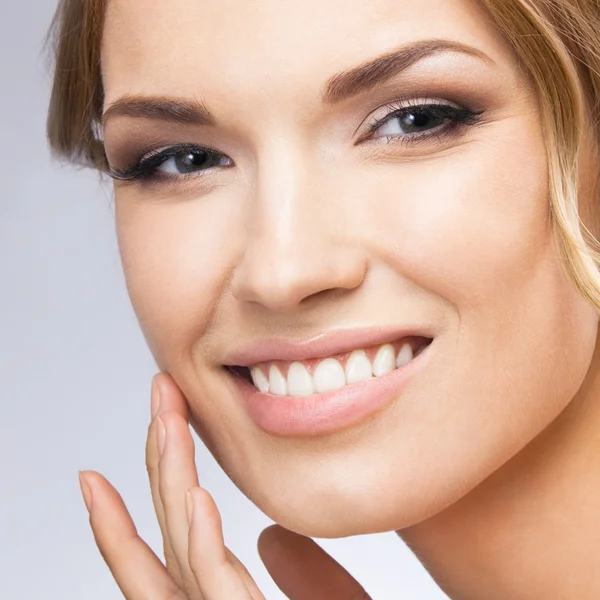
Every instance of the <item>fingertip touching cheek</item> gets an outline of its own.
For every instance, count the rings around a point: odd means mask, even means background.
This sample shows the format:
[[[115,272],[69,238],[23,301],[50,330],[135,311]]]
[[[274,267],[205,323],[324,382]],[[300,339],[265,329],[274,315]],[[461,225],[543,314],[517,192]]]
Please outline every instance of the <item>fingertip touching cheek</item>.
[[[170,372],[185,393],[204,440],[238,486],[272,518],[294,530],[322,537],[396,529],[419,521],[457,500],[515,454],[558,414],[580,386],[593,350],[593,314],[565,277],[555,253],[549,218],[548,172],[536,94],[507,44],[472,2],[423,0],[417,10],[409,0],[345,1],[173,2],[147,10],[143,2],[113,0],[108,9],[102,59],[105,87],[104,136],[115,189],[118,236],[130,297],[159,367]],[[560,361],[560,352],[571,352],[572,363]]]

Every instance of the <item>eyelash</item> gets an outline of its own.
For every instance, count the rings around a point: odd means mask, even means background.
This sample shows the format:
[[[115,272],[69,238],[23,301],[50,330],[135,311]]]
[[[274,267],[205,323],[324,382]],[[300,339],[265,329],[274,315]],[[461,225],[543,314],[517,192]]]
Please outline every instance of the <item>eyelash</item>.
[[[401,118],[408,115],[427,116],[443,120],[445,124],[441,124],[423,133],[403,134],[387,134],[378,138],[389,143],[401,144],[405,147],[435,139],[439,141],[450,136],[457,135],[461,129],[478,123],[484,111],[476,111],[421,98],[388,105],[392,110],[387,112],[384,117],[373,120],[367,127],[367,134],[359,138],[359,143],[368,140],[376,131],[397,118]],[[196,154],[203,153],[210,158],[228,158],[223,154],[210,148],[194,144],[177,144],[170,147],[149,152],[123,169],[111,169],[109,175],[114,179],[140,183],[157,183],[175,180],[181,181],[185,179],[202,176],[208,169],[185,174],[159,174],[157,169],[171,159],[183,154]]]
[[[382,135],[379,139],[385,140],[389,143],[397,143],[407,146],[437,138],[441,140],[447,136],[458,133],[458,129],[474,125],[480,122],[484,110],[474,111],[433,100],[424,99],[421,97],[417,99],[390,104],[386,108],[391,109],[384,117],[374,120],[367,125],[367,134],[361,137],[360,141],[366,140],[378,130],[395,119],[408,115],[426,115],[431,117],[443,119],[446,123],[435,127],[422,133],[408,134],[392,134]]]

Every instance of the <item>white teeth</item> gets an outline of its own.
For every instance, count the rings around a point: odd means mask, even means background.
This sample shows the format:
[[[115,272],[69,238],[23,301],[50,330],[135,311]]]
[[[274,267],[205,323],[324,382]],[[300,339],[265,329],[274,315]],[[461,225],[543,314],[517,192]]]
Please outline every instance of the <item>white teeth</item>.
[[[314,394],[313,383],[313,379],[304,365],[299,362],[294,362],[289,366],[287,378],[287,391],[289,395],[296,396],[305,396]]]
[[[376,376],[380,376],[391,372],[395,367],[395,352],[392,344],[384,344],[378,351],[373,364],[373,374]]]
[[[346,379],[344,371],[339,361],[331,357],[320,362],[316,368],[313,377],[314,388],[316,393],[321,393],[341,388],[346,385]]]
[[[411,345],[408,342],[403,345],[398,354],[396,361],[396,367],[399,368],[403,366],[409,362],[413,357],[413,353]]]
[[[260,368],[255,367],[251,369],[251,375],[254,385],[258,388],[260,392],[264,393],[268,393],[269,389],[269,381],[264,374]]]
[[[271,365],[269,371],[269,389],[271,394],[284,396],[287,395],[287,385],[286,380],[283,376],[279,370],[275,365]]]
[[[252,380],[256,388],[261,392],[281,396],[308,396],[338,389],[348,385],[370,380],[371,378],[384,375],[407,364],[424,349],[426,345],[413,352],[411,342],[405,341],[396,356],[394,345],[390,343],[382,345],[378,350],[372,364],[365,350],[355,350],[348,356],[344,368],[339,360],[332,358],[327,358],[318,363],[312,376],[306,366],[301,361],[295,361],[289,365],[286,379],[275,362],[268,366],[264,363],[262,369],[257,366],[250,368]],[[263,369],[268,369],[268,377]]]
[[[371,363],[366,354],[363,350],[355,350],[350,355],[346,364],[345,371],[347,384],[351,384],[371,379],[372,375],[372,368]]]

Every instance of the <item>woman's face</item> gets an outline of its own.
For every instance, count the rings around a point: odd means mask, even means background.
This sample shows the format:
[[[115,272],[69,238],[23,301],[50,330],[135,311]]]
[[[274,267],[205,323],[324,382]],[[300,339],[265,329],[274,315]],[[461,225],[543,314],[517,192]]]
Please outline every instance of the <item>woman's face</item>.
[[[548,174],[535,92],[509,47],[475,3],[462,0],[344,0],[173,0],[167,3],[115,0],[108,2],[102,61],[105,90],[105,140],[110,166],[124,178],[115,182],[118,237],[130,296],[159,368],[171,373],[190,403],[194,427],[234,482],[272,519],[295,531],[322,538],[404,528],[440,511],[477,485],[536,436],[573,398],[589,367],[596,336],[596,317],[563,273],[554,247],[549,218]],[[358,378],[393,369],[396,355],[407,340],[415,351],[431,339],[424,351],[400,369],[326,393],[319,391],[344,385],[351,370]],[[260,392],[244,378],[256,364],[269,380],[268,394]]]

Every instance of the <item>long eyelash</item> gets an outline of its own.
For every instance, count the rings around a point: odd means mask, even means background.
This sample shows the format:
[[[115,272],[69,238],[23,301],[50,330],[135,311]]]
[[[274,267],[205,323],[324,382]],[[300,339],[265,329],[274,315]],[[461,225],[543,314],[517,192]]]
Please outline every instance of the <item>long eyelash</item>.
[[[197,152],[199,151],[211,154],[221,154],[214,150],[193,144],[178,144],[161,150],[152,150],[123,169],[111,169],[108,175],[114,179],[128,181],[149,181],[155,179],[159,179],[163,180],[170,179],[170,175],[156,175],[156,169],[169,159],[179,154],[187,152]],[[197,177],[198,173],[176,175],[177,180],[182,180],[188,177]]]
[[[389,143],[398,143],[406,146],[436,138],[441,139],[456,132],[458,128],[479,123],[484,112],[483,110],[477,111],[429,101],[421,97],[417,99],[406,101],[401,104],[391,105],[392,111],[382,118],[368,125],[367,138],[392,119],[408,114],[423,113],[436,117],[441,118],[450,123],[444,126],[439,126],[423,133],[407,134],[392,134],[381,136],[381,139],[385,139]]]

